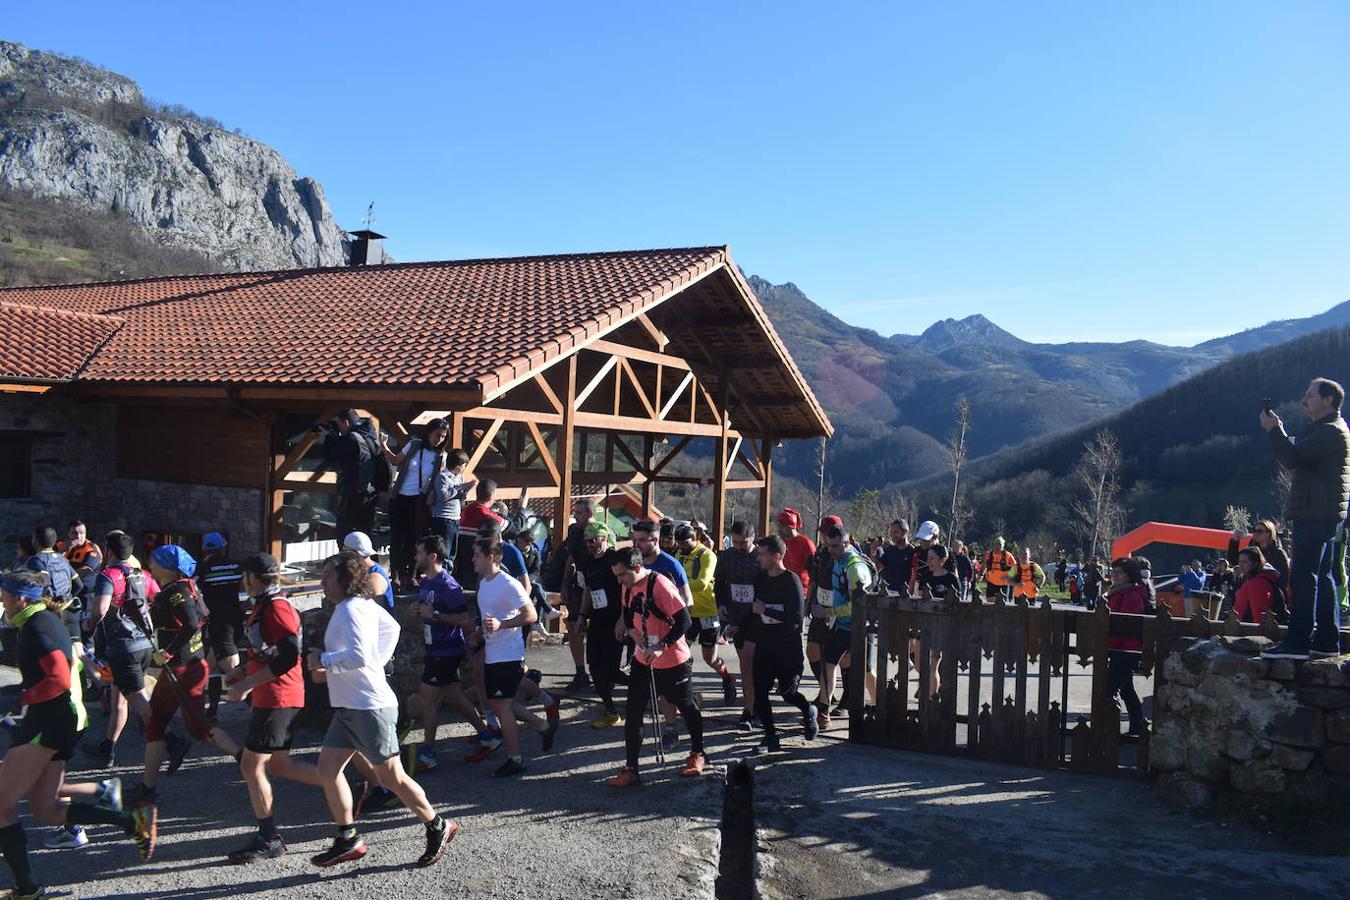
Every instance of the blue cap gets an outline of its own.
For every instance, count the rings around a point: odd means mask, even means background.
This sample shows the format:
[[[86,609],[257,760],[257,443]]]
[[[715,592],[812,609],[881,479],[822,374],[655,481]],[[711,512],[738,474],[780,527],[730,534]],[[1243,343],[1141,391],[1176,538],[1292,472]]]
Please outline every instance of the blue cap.
[[[195,574],[196,563],[192,556],[180,546],[174,545],[164,545],[154,549],[150,556],[150,560],[163,568],[176,571],[189,578]]]
[[[224,548],[226,544],[224,537],[220,533],[212,531],[206,534],[202,540],[202,548],[205,550],[219,550]]]

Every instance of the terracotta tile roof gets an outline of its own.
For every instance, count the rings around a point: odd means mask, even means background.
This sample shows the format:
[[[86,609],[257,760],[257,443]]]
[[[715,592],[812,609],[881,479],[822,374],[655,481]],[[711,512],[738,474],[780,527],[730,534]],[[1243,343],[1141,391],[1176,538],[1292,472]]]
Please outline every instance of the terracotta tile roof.
[[[126,323],[79,374],[87,381],[299,385],[493,385],[513,378],[657,302],[723,264],[727,256],[725,247],[696,248],[175,277],[78,285],[0,289],[0,301],[118,317]]]
[[[0,301],[0,380],[11,380],[40,382],[67,381],[73,379],[90,358],[123,323],[118,317],[80,313],[57,309]]]

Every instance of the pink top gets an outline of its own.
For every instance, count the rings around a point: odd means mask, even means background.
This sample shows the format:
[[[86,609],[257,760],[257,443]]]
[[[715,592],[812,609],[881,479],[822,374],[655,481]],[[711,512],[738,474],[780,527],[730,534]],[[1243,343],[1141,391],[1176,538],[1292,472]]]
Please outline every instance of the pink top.
[[[672,619],[685,608],[678,591],[667,577],[651,570],[646,570],[645,576],[631,587],[624,587],[622,597],[626,625],[647,635],[649,647],[661,641],[670,633]],[[663,651],[653,664],[653,668],[667,669],[678,666],[689,660],[690,652],[684,635],[680,635],[677,641]]]

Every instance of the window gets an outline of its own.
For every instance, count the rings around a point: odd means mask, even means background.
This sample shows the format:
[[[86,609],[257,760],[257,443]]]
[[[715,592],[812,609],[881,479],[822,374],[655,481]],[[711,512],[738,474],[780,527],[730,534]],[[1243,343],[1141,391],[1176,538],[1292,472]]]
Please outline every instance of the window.
[[[31,497],[32,483],[32,453],[33,439],[32,435],[18,432],[0,432],[0,498],[10,499]]]

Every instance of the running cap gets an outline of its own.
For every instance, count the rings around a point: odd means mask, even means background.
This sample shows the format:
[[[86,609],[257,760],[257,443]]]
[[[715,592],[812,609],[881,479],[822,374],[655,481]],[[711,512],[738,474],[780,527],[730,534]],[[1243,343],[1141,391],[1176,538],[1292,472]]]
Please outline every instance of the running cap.
[[[694,539],[695,535],[695,530],[692,524],[688,523],[681,523],[675,526],[673,535],[675,540],[680,542]]]
[[[789,507],[785,507],[777,516],[776,521],[789,527],[798,530],[802,529],[803,521],[801,514],[796,509]]]
[[[193,557],[184,549],[177,545],[169,544],[155,548],[150,555],[151,562],[168,570],[176,571],[189,579],[195,574],[196,563]]]
[[[818,530],[821,532],[827,532],[833,528],[843,529],[844,524],[842,518],[836,515],[829,515],[822,518]]]
[[[373,544],[370,537],[366,533],[355,531],[348,534],[344,540],[343,545],[345,549],[352,551],[364,558],[370,557],[374,552]]]
[[[598,520],[593,520],[585,526],[584,535],[587,538],[601,537],[608,538],[611,536],[611,531],[605,523]]]
[[[939,526],[930,519],[921,523],[915,533],[916,540],[935,540],[939,538],[941,533]]]
[[[213,531],[206,534],[202,540],[202,546],[203,550],[211,551],[223,549],[226,545],[225,538],[218,532]]]

